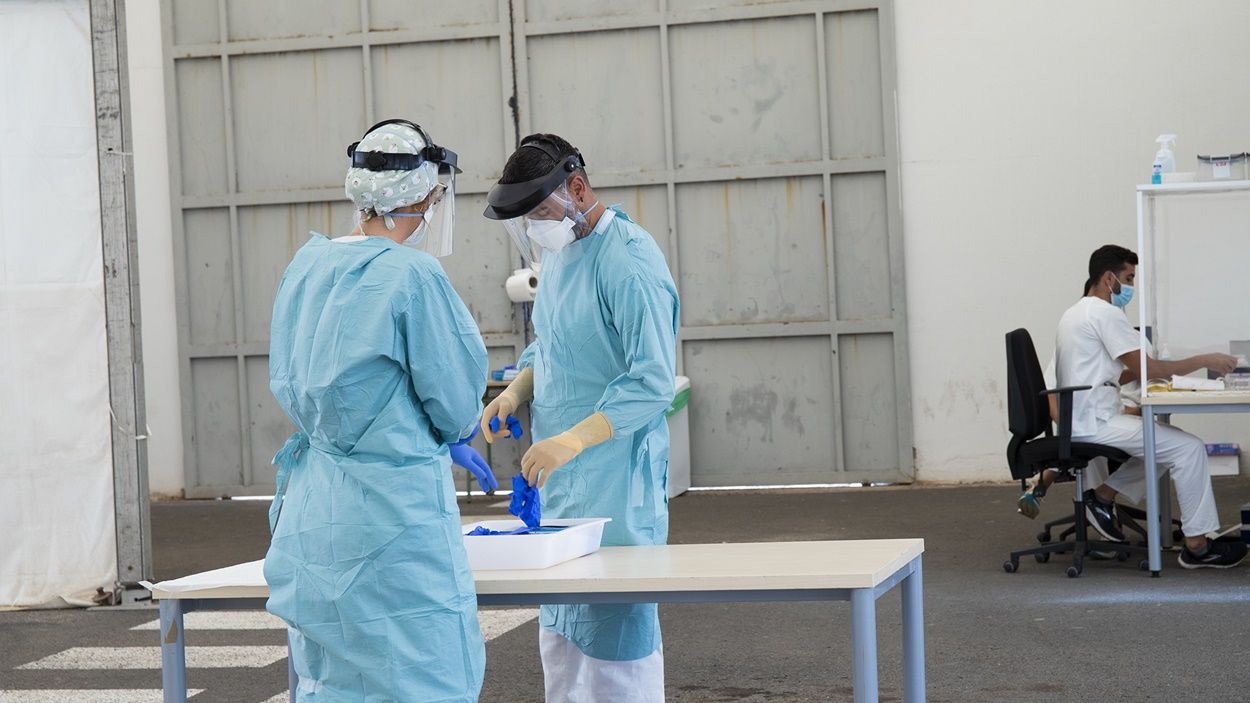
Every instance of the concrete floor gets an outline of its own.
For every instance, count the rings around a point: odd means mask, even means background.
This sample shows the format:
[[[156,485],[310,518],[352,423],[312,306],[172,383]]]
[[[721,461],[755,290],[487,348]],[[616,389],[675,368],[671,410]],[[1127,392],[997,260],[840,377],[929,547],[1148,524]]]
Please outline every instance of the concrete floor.
[[[1183,572],[1168,553],[1162,579],[1149,579],[1134,563],[1089,562],[1081,579],[1067,579],[1063,557],[1042,566],[1026,559],[1017,574],[1005,574],[1000,566],[1010,549],[1030,546],[1040,524],[1014,514],[1014,485],[947,488],[888,488],[799,493],[686,495],[671,502],[672,543],[924,537],[929,700],[934,702],[1173,701],[1250,701],[1250,565],[1224,572]],[[662,605],[669,702],[730,701],[782,703],[850,700],[849,604]],[[155,632],[127,629],[155,617],[152,611],[44,611],[0,614],[0,700],[7,689],[160,687],[157,670],[33,671],[14,668],[69,647],[154,646]],[[264,503],[219,501],[153,505],[154,554],[158,580],[263,557],[267,540]],[[536,703],[542,700],[542,673],[536,650],[537,624],[532,620],[490,642],[482,703]],[[191,670],[190,685],[206,690],[192,700],[201,703],[260,703],[283,691],[284,661],[260,668]],[[898,597],[891,593],[879,604],[880,670],[884,702],[900,699],[900,637]],[[189,645],[282,645],[281,631],[190,632]],[[1250,479],[1230,478],[1214,481],[1223,520],[1230,524],[1238,519],[1237,506],[1250,501]],[[1065,510],[1065,490],[1055,490],[1044,506],[1041,519],[1055,519]],[[466,516],[501,513],[480,497],[461,508]]]

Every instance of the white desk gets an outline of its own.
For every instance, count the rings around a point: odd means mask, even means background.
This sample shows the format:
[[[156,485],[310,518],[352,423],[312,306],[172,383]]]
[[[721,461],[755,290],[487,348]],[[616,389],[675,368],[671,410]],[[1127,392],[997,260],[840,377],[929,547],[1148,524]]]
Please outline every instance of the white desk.
[[[850,600],[852,609],[853,678],[855,703],[878,701],[876,618],[876,599],[901,583],[905,703],[923,703],[925,697],[922,579],[921,559],[924,548],[922,539],[877,540],[614,547],[543,570],[475,572],[476,586],[480,605],[523,605],[569,603],[737,602],[814,601]],[[183,614],[196,610],[262,609],[268,595],[261,560],[153,585],[153,598],[160,601],[163,682],[165,703],[186,703],[186,682]],[[290,670],[292,701],[298,680]]]
[[[1151,575],[1158,578],[1162,567],[1160,535],[1160,493],[1155,441],[1156,415],[1210,413],[1239,413],[1250,412],[1250,392],[1234,391],[1203,391],[1190,392],[1147,393],[1142,402],[1143,431],[1147,493],[1147,528],[1148,562]],[[1167,529],[1171,530],[1170,520]]]

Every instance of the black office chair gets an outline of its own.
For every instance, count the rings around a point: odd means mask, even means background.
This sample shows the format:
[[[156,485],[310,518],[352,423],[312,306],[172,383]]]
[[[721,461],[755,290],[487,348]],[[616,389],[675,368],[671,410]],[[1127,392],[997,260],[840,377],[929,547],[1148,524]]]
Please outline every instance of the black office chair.
[[[1040,546],[1012,552],[1002,568],[1009,573],[1017,571],[1021,557],[1031,555],[1040,563],[1048,562],[1052,554],[1072,552],[1073,561],[1066,574],[1074,579],[1082,573],[1085,556],[1092,551],[1114,552],[1118,560],[1123,561],[1134,555],[1142,557],[1141,568],[1147,569],[1145,548],[1128,544],[1086,539],[1087,523],[1083,496],[1085,489],[1084,472],[1090,461],[1100,457],[1106,458],[1111,466],[1117,466],[1130,458],[1128,454],[1111,446],[1071,441],[1073,393],[1091,389],[1087,386],[1046,389],[1043,374],[1029,333],[1022,328],[1006,334],[1009,428],[1012,436],[1007,449],[1008,464],[1013,478],[1023,482],[1047,468],[1057,470],[1056,482],[1075,481],[1072,541],[1046,542]],[[1052,430],[1048,399],[1052,395],[1058,395],[1059,418],[1057,437]]]

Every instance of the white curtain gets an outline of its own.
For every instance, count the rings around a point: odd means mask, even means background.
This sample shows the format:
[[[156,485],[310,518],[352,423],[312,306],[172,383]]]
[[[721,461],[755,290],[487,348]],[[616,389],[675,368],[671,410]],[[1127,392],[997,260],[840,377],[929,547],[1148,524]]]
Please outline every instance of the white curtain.
[[[111,587],[116,577],[116,559],[100,220],[90,25],[86,0],[0,0],[0,207],[0,607],[49,607],[87,603],[97,587]]]

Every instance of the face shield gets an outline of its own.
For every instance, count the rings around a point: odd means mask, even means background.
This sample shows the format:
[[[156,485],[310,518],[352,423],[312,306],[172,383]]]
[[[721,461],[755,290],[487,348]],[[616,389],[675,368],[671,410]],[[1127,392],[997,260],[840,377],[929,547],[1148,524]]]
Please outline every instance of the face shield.
[[[362,140],[349,146],[347,151],[351,161],[346,180],[346,193],[360,211],[369,211],[383,217],[389,230],[394,228],[394,217],[420,216],[422,220],[406,244],[440,258],[452,253],[455,205],[455,175],[459,172],[456,153],[434,143],[421,127],[407,120],[389,120],[372,126]],[[394,210],[429,201],[423,213],[399,213]]]
[[[520,148],[536,148],[550,156],[557,165],[547,173],[521,183],[497,184],[488,193],[488,205],[484,213],[486,217],[501,221],[527,266],[534,269],[540,269],[544,252],[550,253],[557,252],[587,232],[586,212],[579,208],[568,189],[567,180],[586,165],[579,153],[560,158],[553,146],[541,141],[524,143]]]

